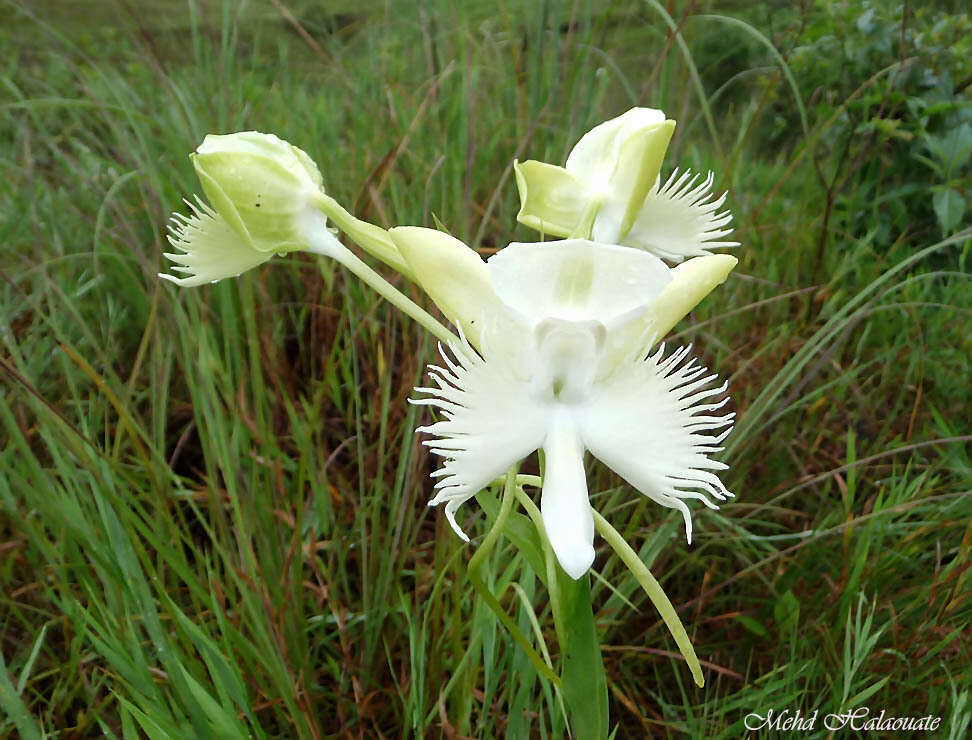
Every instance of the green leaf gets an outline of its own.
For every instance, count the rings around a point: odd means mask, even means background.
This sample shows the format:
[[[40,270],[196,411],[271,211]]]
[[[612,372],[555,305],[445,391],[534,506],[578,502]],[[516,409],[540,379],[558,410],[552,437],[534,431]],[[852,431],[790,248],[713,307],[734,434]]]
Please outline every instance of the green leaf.
[[[665,593],[646,565],[642,562],[638,555],[617,531],[594,509],[593,514],[597,530],[612,548],[642,587],[668,628],[691,672],[696,685],[704,687],[704,679],[699,661],[686,631],[676,611]]]
[[[578,740],[600,740],[608,737],[608,692],[599,639],[592,611],[589,573],[575,582],[558,567],[558,580],[560,588],[566,629],[566,644],[561,646],[563,657],[562,680],[562,694],[567,705],[572,727],[572,736]]]
[[[529,658],[537,670],[557,686],[561,680],[545,662],[518,628],[486,585],[485,576],[485,562],[494,547],[508,520],[514,498],[516,471],[515,466],[507,474],[501,506],[496,519],[469,561],[467,576],[471,584],[485,604],[496,616],[510,635]]]
[[[42,736],[41,731],[9,679],[7,669],[1,651],[0,654],[0,707],[13,722],[24,740],[39,740]]]
[[[763,637],[767,636],[767,631],[760,622],[746,615],[740,614],[734,618],[747,629],[758,636]]]
[[[952,231],[962,219],[966,206],[964,198],[958,192],[951,188],[946,187],[936,191],[933,197],[933,206],[944,235]]]
[[[180,727],[174,724],[160,714],[156,716],[151,717],[119,694],[114,694],[124,712],[129,713],[136,721],[149,740],[172,740],[172,738],[192,736],[188,727]]]
[[[951,148],[951,166],[956,171],[964,167],[969,161],[972,156],[972,125],[968,122],[966,122],[951,131],[949,137]]]
[[[774,618],[778,625],[781,631],[789,631],[797,625],[799,617],[799,603],[792,591],[787,590],[780,598],[774,606]]]
[[[861,706],[872,696],[884,686],[891,678],[891,676],[884,676],[852,697],[847,701],[848,706]]]

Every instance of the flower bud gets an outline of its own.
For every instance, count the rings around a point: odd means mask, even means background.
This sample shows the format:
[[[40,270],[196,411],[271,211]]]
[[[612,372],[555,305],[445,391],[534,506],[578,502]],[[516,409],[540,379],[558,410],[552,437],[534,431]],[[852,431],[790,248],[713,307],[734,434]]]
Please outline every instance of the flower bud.
[[[322,177],[317,167],[306,153],[273,135],[249,131],[225,135],[207,135],[195,153],[190,156],[205,193],[214,209],[247,244],[257,251],[282,253],[305,248],[307,244],[306,230],[312,211],[312,199],[322,191]]]

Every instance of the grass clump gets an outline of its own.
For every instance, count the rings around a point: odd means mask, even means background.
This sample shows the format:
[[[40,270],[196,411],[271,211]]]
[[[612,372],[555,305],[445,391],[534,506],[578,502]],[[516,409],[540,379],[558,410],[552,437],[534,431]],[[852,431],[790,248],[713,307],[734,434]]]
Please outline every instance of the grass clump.
[[[712,168],[731,195],[741,262],[736,275],[675,331],[730,378],[740,421],[727,454],[736,500],[718,513],[698,512],[695,546],[683,545],[676,516],[637,498],[609,471],[595,466],[589,479],[597,508],[636,548],[681,612],[708,676],[705,690],[693,687],[661,622],[622,563],[599,551],[594,597],[618,736],[738,737],[747,713],[786,708],[824,714],[865,706],[900,716],[941,716],[946,737],[961,737],[970,722],[969,585],[970,520],[968,270],[967,183],[968,57],[949,33],[966,20],[950,7],[898,15],[884,2],[863,9],[821,2],[764,19],[756,7],[718,16],[689,6],[623,2],[600,11],[590,4],[354,4],[329,15],[315,4],[205,5],[160,2],[155,15],[115,15],[107,28],[15,6],[3,33],[0,177],[2,395],[0,402],[0,735],[86,737],[561,737],[566,732],[556,695],[466,583],[467,549],[426,505],[433,463],[413,438],[419,412],[405,403],[433,349],[429,338],[332,265],[299,256],[275,261],[237,280],[181,293],[158,281],[167,215],[197,188],[186,156],[207,133],[257,128],[293,141],[320,163],[329,194],[375,223],[443,224],[484,253],[531,233],[515,224],[512,157],[560,161],[581,132],[634,104],[663,108],[680,122],[671,157],[696,169]],[[521,633],[553,643],[547,598],[529,563],[501,539],[486,569]],[[469,533],[487,531],[490,503],[470,511]]]

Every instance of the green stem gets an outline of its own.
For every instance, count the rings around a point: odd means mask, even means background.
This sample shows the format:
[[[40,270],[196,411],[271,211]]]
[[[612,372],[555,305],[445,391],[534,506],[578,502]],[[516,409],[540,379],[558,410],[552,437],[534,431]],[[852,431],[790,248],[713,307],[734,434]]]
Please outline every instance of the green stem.
[[[487,587],[483,575],[485,562],[497,541],[511,512],[515,494],[516,482],[516,465],[507,472],[500,509],[495,522],[470,560],[467,573],[470,582],[486,604],[494,613],[515,641],[524,651],[537,670],[559,688],[562,681],[545,662],[514,623]]]
[[[596,623],[594,619],[590,585],[590,573],[586,573],[575,581],[560,568],[557,574],[560,589],[565,629],[565,640],[561,645],[562,693],[569,712],[572,735],[576,740],[607,740],[609,733],[609,709],[607,681]]]
[[[523,484],[541,487],[541,481],[539,476],[518,475],[515,493],[517,499],[527,512],[538,533],[544,553],[546,572],[546,578],[549,597],[558,642],[562,647],[566,642],[566,626],[564,622],[563,606],[557,573],[557,563],[551,546],[545,532],[541,511],[525,492],[523,488]]]
[[[699,662],[687,633],[672,604],[657,581],[637,554],[617,531],[595,509],[593,512],[596,528],[605,541],[610,545],[639,582],[667,626],[687,663],[696,684],[700,687],[704,686],[704,680]]]
[[[378,226],[356,218],[339,204],[335,199],[322,192],[314,195],[315,206],[323,213],[341,230],[366,251],[408,278],[412,279],[411,271],[385,230]]]
[[[542,486],[541,477],[523,475],[516,478],[515,496],[527,512],[537,529],[544,551],[547,570],[547,584],[554,623],[562,658],[562,696],[569,710],[573,736],[579,740],[600,740],[607,737],[609,729],[607,683],[596,625],[594,621],[590,591],[590,579],[588,574],[575,581],[569,577],[559,568],[545,531],[541,511],[526,494],[521,485]]]
[[[328,240],[322,240],[318,243],[312,240],[306,251],[333,258],[346,267],[354,274],[397,308],[415,320],[440,340],[449,345],[461,345],[460,339],[427,312],[402,293],[348,249],[342,245],[340,249]]]

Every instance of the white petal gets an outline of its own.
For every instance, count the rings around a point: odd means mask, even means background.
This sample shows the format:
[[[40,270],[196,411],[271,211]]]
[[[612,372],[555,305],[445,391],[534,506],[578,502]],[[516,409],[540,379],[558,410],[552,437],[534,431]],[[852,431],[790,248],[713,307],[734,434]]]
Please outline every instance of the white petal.
[[[656,257],[640,250],[575,239],[532,244],[513,243],[493,255],[486,263],[492,277],[493,288],[501,301],[535,325],[547,317],[577,321],[596,320],[609,327],[638,315],[656,298],[671,280],[670,270]]]
[[[446,515],[458,535],[468,541],[453,517],[456,508],[502,474],[514,463],[536,450],[543,441],[547,426],[548,411],[535,402],[529,392],[529,385],[517,375],[515,367],[501,354],[491,363],[481,359],[462,336],[462,344],[450,346],[452,357],[439,345],[446,368],[430,368],[430,374],[437,387],[415,389],[424,396],[412,401],[417,404],[433,406],[441,410],[442,419],[416,431],[430,433],[437,438],[424,441],[433,452],[446,458],[442,468],[433,475],[440,478],[435,487],[439,491],[429,505],[447,502]]]
[[[541,512],[547,537],[562,568],[572,579],[577,580],[590,568],[595,556],[593,545],[594,525],[592,510],[589,501],[583,460],[584,448],[573,422],[562,410],[554,420],[543,444],[545,464],[541,501]]]
[[[250,246],[230,227],[222,216],[197,198],[197,204],[186,201],[192,210],[192,215],[173,214],[169,227],[168,241],[180,252],[163,254],[178,265],[171,270],[188,274],[188,277],[179,278],[168,274],[159,274],[160,277],[184,287],[191,287],[213,282],[228,277],[234,277],[270,259],[274,253],[259,251]]]
[[[586,448],[642,493],[663,505],[680,509],[685,519],[687,539],[691,543],[691,518],[682,499],[695,498],[716,509],[709,496],[721,501],[732,495],[713,472],[727,468],[726,464],[710,459],[710,455],[720,450],[719,444],[729,434],[734,414],[714,415],[708,414],[723,404],[709,400],[724,393],[726,385],[714,386],[715,377],[693,361],[683,364],[691,347],[682,348],[663,359],[663,345],[653,355],[629,360],[622,364],[608,380],[601,384],[579,415],[581,436]]]
[[[719,211],[726,199],[726,193],[715,199],[711,191],[713,177],[712,172],[699,184],[699,176],[687,170],[681,173],[676,169],[662,186],[658,180],[649,192],[631,229],[621,242],[626,245],[646,250],[663,258],[678,262],[688,257],[711,254],[710,249],[737,246],[738,242],[721,240],[733,232],[728,226],[732,217],[728,210]]]

